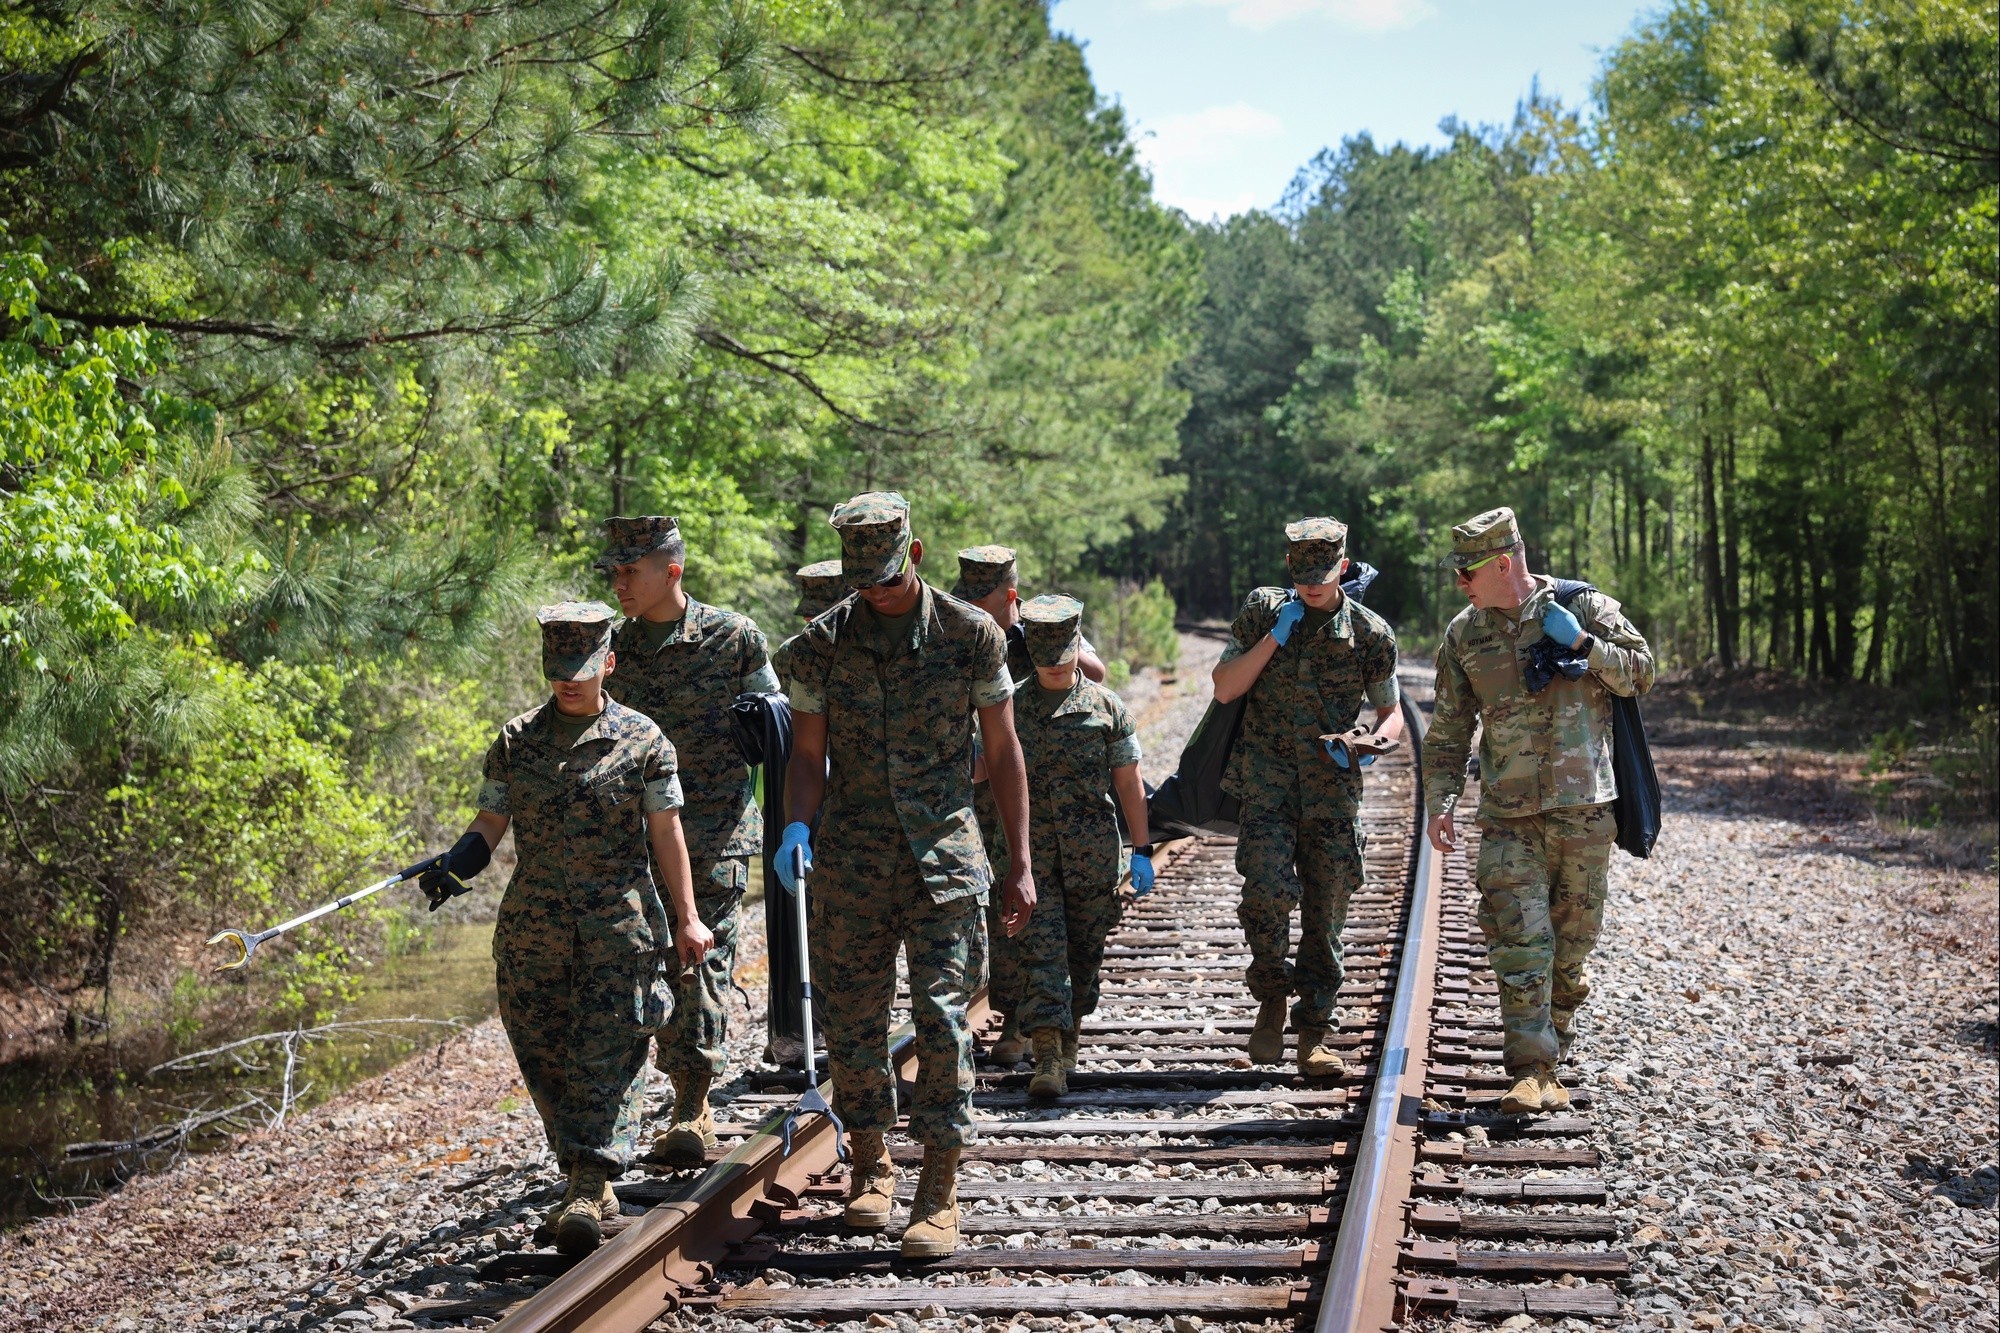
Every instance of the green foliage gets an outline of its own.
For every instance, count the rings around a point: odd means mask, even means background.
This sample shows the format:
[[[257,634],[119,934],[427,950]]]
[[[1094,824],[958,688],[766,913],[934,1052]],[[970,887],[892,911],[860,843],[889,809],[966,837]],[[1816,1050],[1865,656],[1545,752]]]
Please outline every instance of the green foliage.
[[[1106,662],[1121,661],[1130,670],[1145,667],[1171,667],[1178,662],[1179,636],[1174,627],[1176,606],[1161,580],[1155,579],[1143,584],[1098,579],[1078,585],[1078,595],[1086,604],[1087,635]]]
[[[1464,603],[1435,566],[1451,523],[1503,502],[1521,513],[1532,568],[1594,580],[1625,602],[1669,662],[1763,663],[1821,678],[1896,682],[1942,704],[1990,701],[2000,640],[2000,401],[1991,367],[1999,356],[2000,20],[1969,0],[1912,7],[1879,0],[1688,0],[1645,19],[1605,62],[1594,120],[1533,100],[1505,128],[1457,130],[1447,149],[1414,151],[1353,139],[1303,172],[1278,216],[1247,216],[1206,231],[1202,341],[1181,372],[1193,395],[1179,454],[1190,488],[1158,538],[1129,542],[1116,561],[1126,573],[1160,571],[1185,606],[1223,615],[1254,583],[1282,581],[1282,522],[1328,512],[1350,523],[1352,553],[1384,570],[1369,600],[1401,623],[1407,641],[1437,630]]]

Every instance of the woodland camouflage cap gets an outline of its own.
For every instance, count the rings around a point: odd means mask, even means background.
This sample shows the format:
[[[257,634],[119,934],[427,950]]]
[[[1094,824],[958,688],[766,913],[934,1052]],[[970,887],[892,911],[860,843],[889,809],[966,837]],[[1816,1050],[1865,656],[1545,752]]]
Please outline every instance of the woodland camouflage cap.
[[[957,553],[960,571],[958,583],[951,591],[953,596],[965,600],[977,600],[1008,584],[1015,574],[1016,551],[1002,545],[983,545],[962,550]]]
[[[846,595],[846,587],[842,575],[842,562],[836,558],[810,564],[797,570],[794,575],[799,594],[794,613],[808,620],[815,618],[829,609]]]
[[[1021,604],[1021,615],[1027,652],[1033,664],[1039,667],[1056,667],[1076,661],[1080,647],[1083,604],[1073,597],[1044,594]]]
[[[1520,540],[1515,513],[1511,508],[1503,506],[1480,514],[1452,529],[1453,544],[1449,560],[1455,567],[1462,568],[1480,562],[1489,557],[1510,551]]]
[[[594,676],[603,670],[609,650],[615,613],[605,603],[594,601],[566,601],[540,608],[536,614],[542,635],[542,659],[545,679],[572,681]]]
[[[842,545],[841,567],[846,588],[863,589],[899,577],[904,570],[911,541],[908,501],[896,492],[868,492],[856,496],[834,508],[828,522],[839,531]]]
[[[1346,551],[1347,528],[1345,524],[1328,517],[1312,517],[1288,524],[1285,529],[1288,571],[1294,584],[1310,586],[1325,584],[1334,580]]]
[[[678,535],[677,518],[664,516],[643,516],[639,517],[615,517],[607,519],[601,525],[605,536],[606,550],[595,562],[596,567],[607,572],[618,566],[633,564],[646,555],[665,546]]]

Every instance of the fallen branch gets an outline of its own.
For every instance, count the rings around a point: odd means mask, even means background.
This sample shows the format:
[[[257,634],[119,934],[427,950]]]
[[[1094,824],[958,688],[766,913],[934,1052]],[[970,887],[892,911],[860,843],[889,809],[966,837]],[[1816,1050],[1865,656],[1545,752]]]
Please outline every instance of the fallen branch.
[[[68,1144],[61,1150],[64,1162],[75,1162],[95,1158],[156,1151],[182,1142],[202,1129],[221,1121],[225,1121],[259,1103],[254,1097],[222,1110],[192,1114],[173,1125],[162,1126],[137,1137],[125,1140],[99,1140]]]
[[[362,1020],[330,1023],[311,1028],[295,1028],[264,1033],[239,1039],[210,1048],[178,1056],[146,1070],[148,1080],[164,1072],[176,1072],[201,1068],[204,1063],[228,1054],[240,1067],[246,1064],[235,1052],[275,1042],[285,1043],[289,1052],[298,1041],[323,1039],[333,1034],[348,1032],[377,1032],[384,1037],[393,1035],[383,1029],[399,1026],[446,1027],[458,1032],[470,1031],[470,1025],[459,1019],[437,1019],[409,1017],[398,1019]]]

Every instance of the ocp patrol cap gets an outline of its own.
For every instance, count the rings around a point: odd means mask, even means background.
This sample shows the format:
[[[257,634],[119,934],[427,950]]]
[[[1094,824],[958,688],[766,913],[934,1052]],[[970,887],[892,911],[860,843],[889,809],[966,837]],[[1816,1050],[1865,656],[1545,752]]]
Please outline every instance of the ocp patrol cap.
[[[1448,561],[1458,569],[1479,563],[1490,557],[1510,552],[1520,541],[1516,515],[1511,508],[1503,506],[1482,513],[1452,528],[1452,550]]]
[[[536,614],[542,637],[542,662],[546,679],[572,681],[597,675],[603,670],[610,647],[615,614],[607,604],[596,601],[566,601],[541,607]]]
[[[908,501],[896,492],[871,492],[859,494],[835,507],[828,521],[840,534],[842,546],[841,562],[843,582],[849,590],[870,587],[899,577],[904,571],[911,542]]]
[[[604,520],[601,526],[606,540],[606,550],[594,563],[597,568],[608,573],[617,566],[634,564],[646,555],[665,547],[678,535],[678,519],[668,516],[640,516],[636,517],[615,517]]]
[[[1026,649],[1033,664],[1038,667],[1057,667],[1076,661],[1080,648],[1084,604],[1072,597],[1044,594],[1023,603],[1020,608]]]
[[[1329,517],[1312,517],[1288,524],[1285,529],[1288,571],[1294,584],[1309,586],[1321,585],[1334,580],[1346,552],[1347,526]]]
[[[800,594],[794,612],[807,620],[815,618],[830,608],[847,594],[842,575],[842,562],[836,558],[810,564],[797,570],[793,576]]]
[[[1016,551],[1001,545],[983,545],[961,550],[957,553],[960,573],[958,582],[951,591],[952,595],[962,600],[975,601],[1008,584],[1015,576]]]

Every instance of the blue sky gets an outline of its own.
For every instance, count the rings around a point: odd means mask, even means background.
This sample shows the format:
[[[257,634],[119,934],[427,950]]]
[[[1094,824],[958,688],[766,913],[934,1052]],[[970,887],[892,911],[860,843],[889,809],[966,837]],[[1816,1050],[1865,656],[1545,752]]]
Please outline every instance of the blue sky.
[[[1586,102],[1601,55],[1657,4],[1623,0],[1056,0],[1054,26],[1081,40],[1098,90],[1122,103],[1134,123],[1160,199],[1201,219],[1274,205],[1295,172],[1320,149],[1367,130],[1380,142],[1441,143],[1436,126],[1449,114],[1473,124],[1506,122],[1535,81],[1569,105]]]

